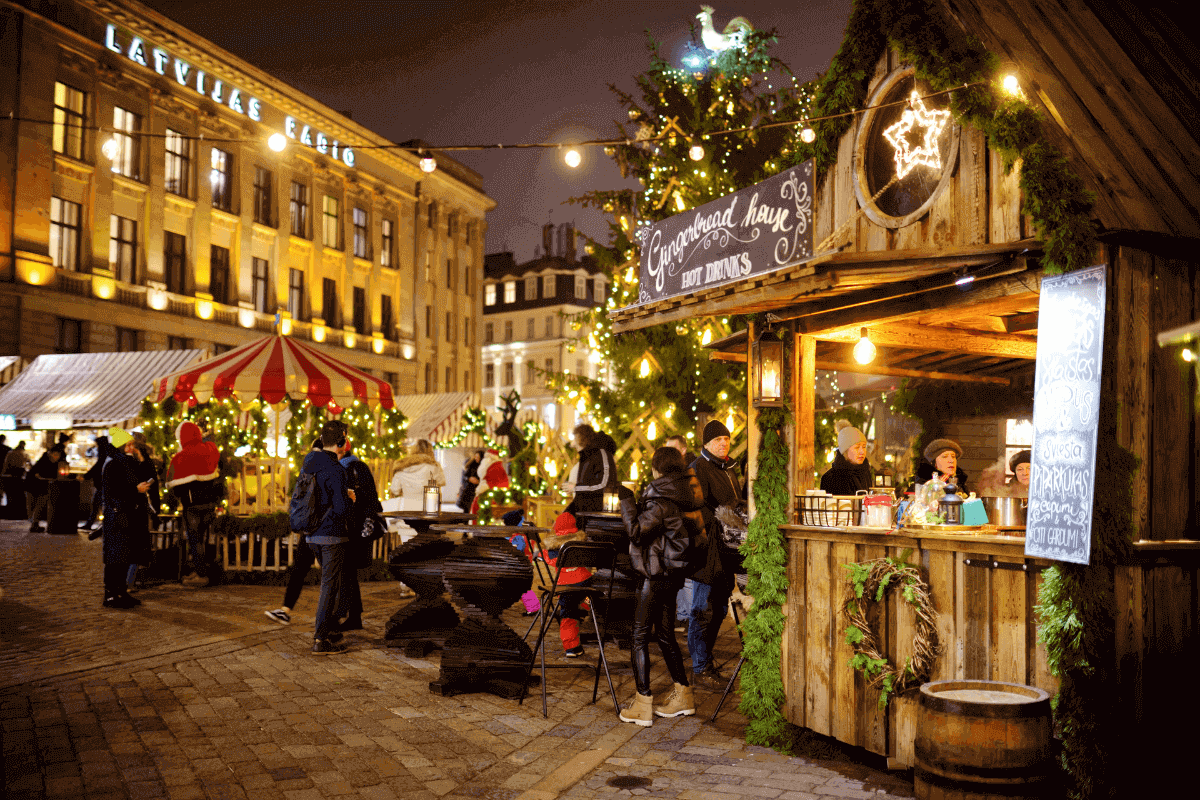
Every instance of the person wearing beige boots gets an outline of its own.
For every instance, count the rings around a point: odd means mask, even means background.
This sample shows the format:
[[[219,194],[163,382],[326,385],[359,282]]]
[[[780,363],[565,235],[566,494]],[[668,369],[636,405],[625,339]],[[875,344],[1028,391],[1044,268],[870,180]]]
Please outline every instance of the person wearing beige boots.
[[[704,506],[703,491],[692,470],[686,467],[682,457],[674,447],[660,447],[652,457],[652,479],[636,505],[630,497],[621,501],[621,513],[630,540],[629,553],[633,568],[643,578],[637,594],[632,636],[631,656],[636,692],[633,699],[619,714],[620,720],[645,727],[652,726],[654,716],[666,717],[687,716],[695,713],[693,694],[674,631],[676,597],[685,577],[695,569],[698,558],[706,552],[706,533],[700,509]],[[655,707],[650,686],[649,640],[652,634],[657,640],[674,685],[665,703]]]

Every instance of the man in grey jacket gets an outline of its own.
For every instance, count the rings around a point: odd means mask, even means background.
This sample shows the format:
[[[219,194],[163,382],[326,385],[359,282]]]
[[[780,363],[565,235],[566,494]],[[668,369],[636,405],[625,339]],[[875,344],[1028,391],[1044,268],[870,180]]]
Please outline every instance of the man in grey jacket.
[[[347,445],[347,426],[340,421],[330,420],[321,429],[322,449],[311,451],[305,458],[301,471],[314,475],[316,487],[316,510],[320,523],[306,538],[321,567],[321,585],[315,621],[313,654],[326,655],[344,652],[345,648],[340,642],[342,634],[337,629],[337,615],[339,601],[344,591],[347,565],[348,525],[354,494],[348,487],[345,471],[338,460]]]

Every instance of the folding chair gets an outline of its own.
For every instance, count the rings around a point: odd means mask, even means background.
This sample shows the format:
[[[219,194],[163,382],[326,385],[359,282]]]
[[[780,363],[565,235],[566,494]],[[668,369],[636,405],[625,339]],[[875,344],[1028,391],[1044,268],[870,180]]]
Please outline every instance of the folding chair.
[[[620,711],[604,649],[605,633],[608,622],[607,610],[612,606],[613,577],[615,572],[616,550],[611,544],[590,542],[569,542],[558,551],[557,568],[549,590],[541,593],[540,608],[535,624],[540,621],[540,630],[527,671],[526,682],[518,702],[522,705],[527,693],[528,680],[540,651],[543,716],[548,717],[546,674],[547,668],[589,668],[589,664],[546,664],[545,651],[545,639],[551,624],[567,602],[577,604],[588,599],[588,610],[597,639],[599,654],[594,670],[593,703],[597,700],[600,670],[602,666],[606,676],[615,710]],[[559,586],[558,579],[564,570],[578,567],[607,570],[607,580],[594,581],[595,576],[583,582]],[[603,624],[597,619],[594,601],[603,598],[606,603]]]
[[[725,701],[731,692],[746,658],[744,648],[744,640],[741,629],[738,609],[740,602],[731,600],[729,606],[732,611],[735,623],[735,629],[739,638],[739,642],[743,644],[743,648],[739,655],[739,659],[735,668],[715,709],[709,719],[710,723],[715,721]],[[745,588],[739,581],[739,586],[743,589]]]

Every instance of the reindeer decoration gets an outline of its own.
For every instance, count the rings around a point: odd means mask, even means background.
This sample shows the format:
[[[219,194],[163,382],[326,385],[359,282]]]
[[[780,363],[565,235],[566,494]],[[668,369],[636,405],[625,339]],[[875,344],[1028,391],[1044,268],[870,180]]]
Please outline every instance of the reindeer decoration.
[[[504,405],[497,407],[502,416],[502,420],[494,430],[494,435],[498,438],[505,435],[508,439],[508,456],[512,457],[524,449],[526,443],[519,426],[515,423],[520,404],[520,394],[514,389],[500,398]]]
[[[701,38],[705,48],[716,53],[743,43],[746,33],[754,31],[753,25],[744,17],[738,15],[728,22],[723,31],[719,33],[714,29],[713,18],[714,8],[708,5],[701,5],[701,11],[697,16],[702,25]]]

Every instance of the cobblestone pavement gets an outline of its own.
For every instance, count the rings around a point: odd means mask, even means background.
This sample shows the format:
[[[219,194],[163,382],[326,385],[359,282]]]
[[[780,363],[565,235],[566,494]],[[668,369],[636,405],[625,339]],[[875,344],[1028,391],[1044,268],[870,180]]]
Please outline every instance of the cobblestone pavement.
[[[744,722],[731,695],[715,725],[706,722],[718,699],[697,689],[698,716],[657,721],[648,729],[618,722],[606,692],[590,705],[591,672],[582,669],[551,671],[549,719],[543,719],[537,696],[523,705],[485,693],[442,697],[427,690],[438,671],[438,655],[413,660],[379,643],[384,623],[399,603],[394,582],[364,584],[367,630],[348,637],[352,647],[345,655],[320,658],[309,655],[316,590],[306,587],[290,627],[277,626],[262,614],[283,596],[280,587],[226,586],[208,589],[166,584],[141,591],[142,607],[127,612],[100,607],[101,545],[84,537],[27,533],[27,524],[0,521],[0,722],[3,732],[3,782],[9,798],[282,798],[308,800],[330,797],[528,800],[644,795],[692,800],[911,797],[911,783],[862,766],[789,757],[743,743]],[[634,691],[626,653],[611,645],[607,650],[621,700]],[[736,659],[736,638],[729,625],[716,650],[719,663]],[[669,686],[657,651],[654,686]],[[510,624],[522,634],[525,626],[514,609]]]

